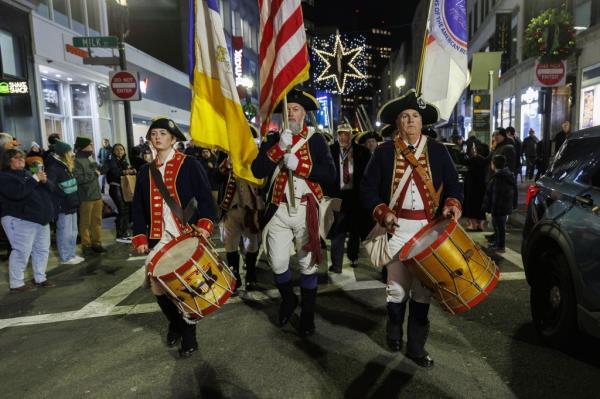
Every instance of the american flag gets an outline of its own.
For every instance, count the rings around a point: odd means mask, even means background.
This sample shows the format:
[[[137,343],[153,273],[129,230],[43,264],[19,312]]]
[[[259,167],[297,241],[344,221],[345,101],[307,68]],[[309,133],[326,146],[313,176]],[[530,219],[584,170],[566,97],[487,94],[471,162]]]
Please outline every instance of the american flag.
[[[292,88],[299,83],[308,79],[309,75],[309,63],[301,4],[301,0],[259,0],[260,26],[260,46],[259,53],[260,75],[260,115],[262,123],[262,132],[266,132],[269,118],[275,107]]]

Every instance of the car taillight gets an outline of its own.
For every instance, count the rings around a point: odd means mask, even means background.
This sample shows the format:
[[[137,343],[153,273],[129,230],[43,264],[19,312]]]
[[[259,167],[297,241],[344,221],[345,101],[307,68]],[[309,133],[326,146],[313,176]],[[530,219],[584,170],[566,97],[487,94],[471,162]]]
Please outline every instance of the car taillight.
[[[528,209],[530,201],[534,198],[534,197],[540,190],[540,188],[536,185],[530,185],[528,188],[526,195],[525,204],[526,205],[525,208]]]

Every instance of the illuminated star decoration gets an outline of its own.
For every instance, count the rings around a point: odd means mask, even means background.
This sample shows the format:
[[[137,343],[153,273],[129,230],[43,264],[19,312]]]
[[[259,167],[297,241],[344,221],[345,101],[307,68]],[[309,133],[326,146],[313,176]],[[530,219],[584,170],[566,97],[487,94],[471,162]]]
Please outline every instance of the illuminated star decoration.
[[[317,78],[317,83],[321,83],[326,88],[331,88],[333,92],[341,94],[347,94],[358,88],[365,81],[366,75],[360,70],[364,68],[364,37],[360,37],[353,40],[353,43],[348,44],[344,47],[341,36],[336,33],[333,43],[333,49],[329,50],[331,47],[331,40],[327,41],[323,40],[315,43],[313,50],[317,57],[318,61],[324,65]],[[332,88],[329,83],[334,83]],[[317,48],[319,44],[323,48]]]

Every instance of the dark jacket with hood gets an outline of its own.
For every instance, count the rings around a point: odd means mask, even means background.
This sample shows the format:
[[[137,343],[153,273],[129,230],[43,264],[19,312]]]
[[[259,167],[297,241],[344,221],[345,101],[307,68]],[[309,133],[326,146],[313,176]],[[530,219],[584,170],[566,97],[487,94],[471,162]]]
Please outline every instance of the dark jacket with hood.
[[[72,172],[69,172],[67,165],[54,154],[46,158],[46,172],[49,180],[55,183],[57,188],[52,194],[52,198],[55,209],[56,216],[61,213],[66,214],[72,214],[78,210],[80,203],[77,182]]]
[[[518,195],[517,187],[514,175],[508,167],[507,167],[495,172],[488,183],[487,186],[482,207],[482,210],[496,216],[503,216],[508,215],[517,207]]]

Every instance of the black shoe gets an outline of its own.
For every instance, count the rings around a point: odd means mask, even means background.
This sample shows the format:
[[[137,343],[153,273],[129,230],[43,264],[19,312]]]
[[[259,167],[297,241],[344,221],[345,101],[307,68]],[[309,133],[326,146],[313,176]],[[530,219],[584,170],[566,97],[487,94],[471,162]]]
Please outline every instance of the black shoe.
[[[107,252],[105,248],[100,245],[96,246],[93,246],[91,247],[92,251],[98,253],[102,253]]]
[[[282,302],[279,309],[278,322],[279,327],[284,327],[290,320],[299,301],[296,295],[294,295],[293,299],[293,303],[290,307],[284,302]]]
[[[307,337],[311,336],[315,333],[314,312],[315,314],[316,302],[317,288],[311,289],[301,288],[301,307],[300,322],[298,330],[300,337]]]
[[[173,347],[178,343],[181,338],[181,334],[177,332],[173,331],[168,331],[166,339],[166,343],[168,347]]]
[[[96,254],[96,252],[90,247],[82,246],[82,254],[85,256],[91,256]]]
[[[23,286],[15,288],[10,288],[10,292],[26,292],[30,291],[35,290],[35,286],[28,284],[23,285]]]
[[[56,284],[48,280],[46,280],[40,283],[34,282],[34,285],[39,288],[51,288],[56,287]]]
[[[397,340],[388,338],[387,342],[388,344],[389,349],[393,352],[398,352],[402,350],[402,340]]]
[[[356,268],[358,265],[358,260],[353,260],[355,261],[351,261],[351,266],[352,268]]]
[[[434,365],[434,360],[428,355],[427,355],[420,357],[413,357],[407,354],[406,357],[413,361],[416,364],[421,367],[426,368],[432,368]]]
[[[186,349],[182,348],[179,351],[180,356],[183,358],[188,358],[192,356],[192,354],[198,350],[198,345],[196,344]]]
[[[342,272],[342,267],[337,267],[333,265],[331,266],[330,266],[328,270],[331,272],[338,274],[341,274]]]

